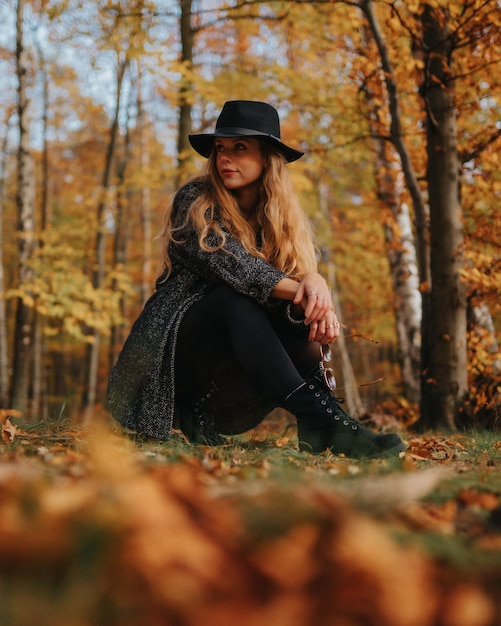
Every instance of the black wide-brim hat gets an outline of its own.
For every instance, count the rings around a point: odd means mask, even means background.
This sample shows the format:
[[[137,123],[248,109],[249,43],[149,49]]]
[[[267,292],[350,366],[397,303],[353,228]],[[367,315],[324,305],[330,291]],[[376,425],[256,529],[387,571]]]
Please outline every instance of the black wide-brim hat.
[[[225,103],[216,123],[215,133],[189,135],[189,141],[193,148],[201,155],[208,159],[216,137],[253,137],[268,142],[277,148],[284,156],[289,163],[300,158],[304,153],[288,146],[280,140],[280,125],[278,113],[275,108],[266,103],[253,101],[236,100]]]

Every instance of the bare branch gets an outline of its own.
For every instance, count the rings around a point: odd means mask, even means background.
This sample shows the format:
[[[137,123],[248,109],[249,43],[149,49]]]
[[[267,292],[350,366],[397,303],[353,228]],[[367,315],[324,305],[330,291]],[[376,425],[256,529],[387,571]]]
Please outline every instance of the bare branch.
[[[501,136],[501,128],[497,128],[495,132],[491,135],[475,146],[475,149],[469,152],[463,151],[460,155],[460,159],[462,164],[466,163],[471,160],[479,157],[487,148],[498,140]]]

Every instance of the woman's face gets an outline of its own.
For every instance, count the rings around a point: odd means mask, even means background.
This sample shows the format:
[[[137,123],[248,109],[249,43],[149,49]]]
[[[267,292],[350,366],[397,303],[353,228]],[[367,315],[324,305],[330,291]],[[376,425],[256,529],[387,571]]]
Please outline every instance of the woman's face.
[[[215,138],[216,162],[217,170],[224,185],[229,190],[238,192],[247,189],[257,188],[265,167],[266,159],[261,150],[260,144],[258,140],[254,138],[235,137],[235,138]]]

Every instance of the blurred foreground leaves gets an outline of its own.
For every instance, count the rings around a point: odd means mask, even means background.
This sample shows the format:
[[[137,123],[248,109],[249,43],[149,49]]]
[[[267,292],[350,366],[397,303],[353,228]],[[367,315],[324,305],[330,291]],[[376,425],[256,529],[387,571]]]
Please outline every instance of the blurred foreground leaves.
[[[5,626],[86,626],[101,624],[123,626],[268,626],[493,626],[501,622],[498,593],[501,586],[500,451],[498,442],[472,456],[466,438],[423,437],[409,440],[409,451],[401,460],[360,463],[326,454],[315,457],[298,453],[289,440],[233,442],[220,448],[190,447],[180,440],[176,445],[135,442],[104,427],[41,434],[12,430],[13,418],[3,415],[3,441],[0,445],[0,625]]]

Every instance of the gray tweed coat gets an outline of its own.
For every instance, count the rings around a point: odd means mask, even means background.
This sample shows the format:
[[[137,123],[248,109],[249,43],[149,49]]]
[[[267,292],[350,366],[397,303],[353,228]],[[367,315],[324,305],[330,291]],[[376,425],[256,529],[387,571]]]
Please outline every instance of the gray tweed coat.
[[[171,247],[172,272],[164,282],[159,278],[156,289],[133,326],[110,376],[108,386],[108,406],[114,418],[124,426],[138,432],[157,438],[169,438],[172,429],[175,406],[175,375],[174,366],[176,343],[179,328],[183,317],[191,305],[202,298],[205,293],[216,285],[225,282],[240,293],[247,295],[266,307],[280,306],[285,303],[271,296],[272,289],[286,275],[266,262],[249,254],[235,237],[227,233],[226,251],[206,252],[200,249],[196,232],[190,228],[183,235],[183,243]],[[177,223],[202,191],[203,182],[191,182],[180,189],[174,199],[173,218]]]

